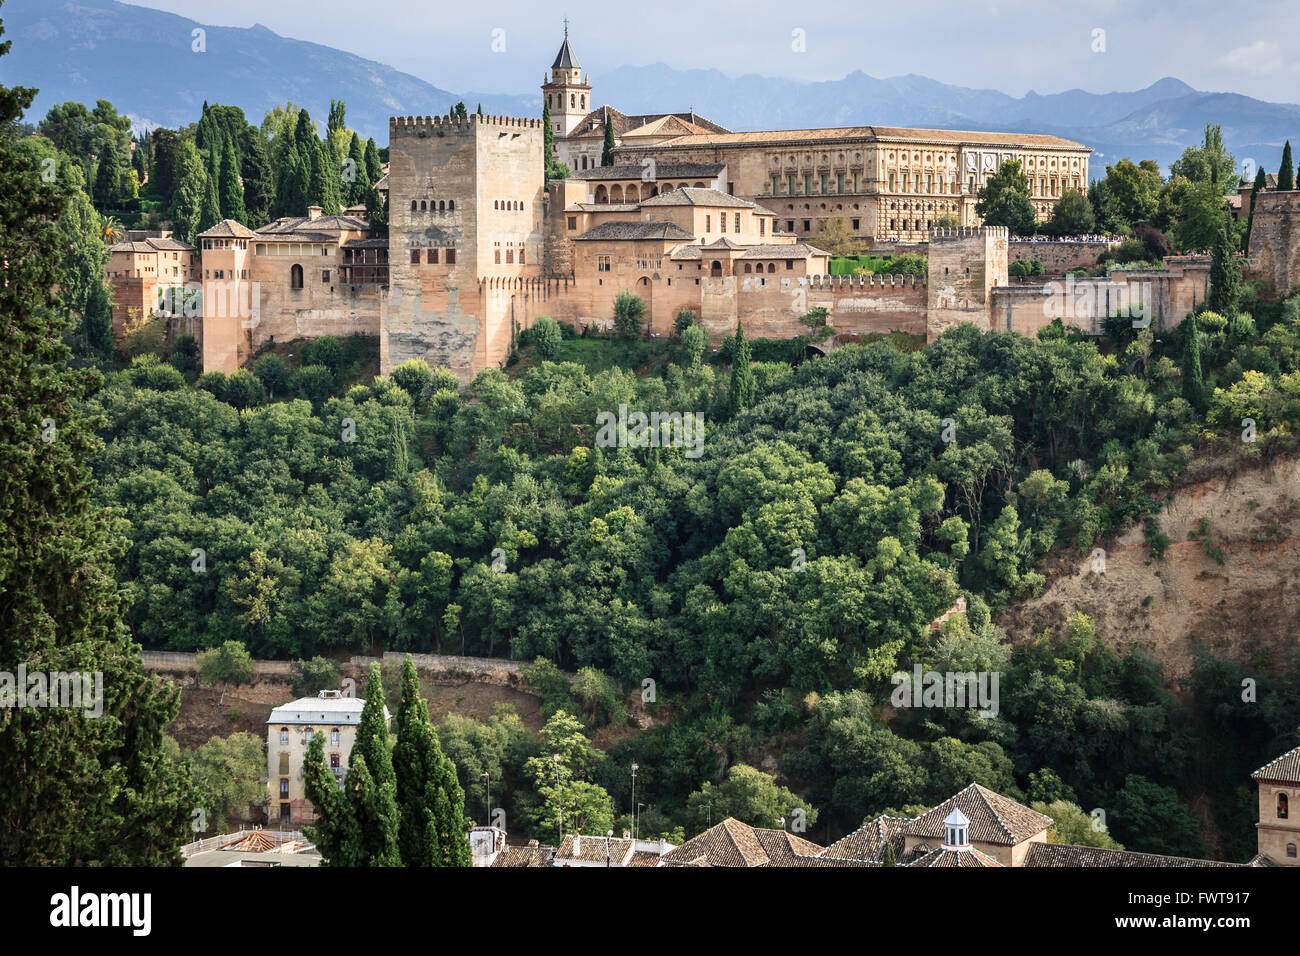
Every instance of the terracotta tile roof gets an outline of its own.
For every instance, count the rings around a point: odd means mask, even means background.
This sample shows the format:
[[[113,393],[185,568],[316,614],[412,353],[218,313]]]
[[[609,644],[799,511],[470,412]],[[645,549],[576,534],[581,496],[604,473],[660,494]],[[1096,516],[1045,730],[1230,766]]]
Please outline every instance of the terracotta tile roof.
[[[690,134],[652,146],[622,148],[655,150],[682,148],[742,146],[787,146],[791,144],[815,148],[823,144],[851,142],[902,142],[985,145],[1015,148],[1027,146],[1091,151],[1089,147],[1077,142],[1051,135],[1024,133],[921,129],[879,126],[858,126],[854,127]]]
[[[965,789],[909,823],[904,832],[910,836],[943,839],[947,837],[944,820],[954,808],[960,809],[969,819],[969,838],[974,841],[1002,845],[1017,844],[1043,831],[1054,823],[1051,818],[976,784],[972,784]]]
[[[1291,783],[1300,783],[1300,746],[1274,759],[1251,774],[1252,779]]]
[[[564,865],[566,861],[579,861],[604,864],[608,858],[611,866],[622,866],[632,854],[634,847],[634,840],[591,835],[580,835],[577,839],[577,852],[575,852],[575,835],[566,835],[555,853],[556,865]]]
[[[904,829],[911,819],[881,815],[871,820],[861,827],[832,844],[823,852],[823,856],[829,858],[875,861],[881,860],[886,842],[893,845],[896,863],[905,855],[905,842]]]
[[[582,202],[569,207],[565,211],[602,212],[624,212],[635,213],[639,208],[639,203],[590,203]]]
[[[641,202],[642,207],[685,205],[708,207],[744,208],[754,209],[766,215],[776,215],[769,210],[758,206],[754,203],[711,188],[689,187],[681,187],[655,196]]]
[[[674,223],[665,221],[640,222],[636,221],[616,221],[598,224],[581,235],[574,237],[574,241],[593,240],[654,240],[677,241],[693,238],[690,233]]]
[[[1034,843],[1030,847],[1023,863],[1024,867],[1084,867],[1091,868],[1174,867],[1178,868],[1231,867],[1239,865],[1217,861],[1080,846],[1043,843]]]
[[[654,172],[656,180],[683,178],[714,178],[727,168],[723,163],[686,163],[670,164],[656,164]],[[640,180],[647,169],[639,164],[618,164],[607,167],[597,167],[572,173],[569,178],[573,180],[589,181],[610,180]]]
[[[689,135],[703,135],[729,133],[727,129],[692,112],[678,113],[661,113],[629,115],[605,104],[593,110],[577,123],[569,138],[604,136],[605,117],[607,116],[614,129],[616,138],[620,138],[631,131],[637,131],[667,117],[674,117],[685,125],[684,132]]]
[[[730,817],[661,857],[661,865],[680,865],[748,867],[769,865],[770,858],[756,834],[756,829]]]
[[[954,848],[942,846],[923,854],[905,865],[911,867],[931,868],[940,867],[993,868],[1001,868],[1002,864],[993,858],[972,847]]]
[[[299,234],[303,231],[318,232],[324,230],[369,231],[369,226],[366,221],[348,216],[327,216],[323,215],[313,219],[306,217],[289,217],[278,219],[261,227],[256,231],[259,236],[269,236],[291,234]]]
[[[200,238],[251,238],[255,236],[254,232],[237,221],[225,219],[199,235]]]
[[[738,247],[746,250],[735,258],[744,259],[798,259],[810,256],[828,256],[828,253],[805,243],[793,243],[791,244],[765,244]],[[671,260],[694,261],[703,258],[703,250],[709,247],[696,243],[678,246],[670,254]]]
[[[552,867],[556,851],[553,847],[542,845],[536,846],[506,846],[491,863],[492,867]]]

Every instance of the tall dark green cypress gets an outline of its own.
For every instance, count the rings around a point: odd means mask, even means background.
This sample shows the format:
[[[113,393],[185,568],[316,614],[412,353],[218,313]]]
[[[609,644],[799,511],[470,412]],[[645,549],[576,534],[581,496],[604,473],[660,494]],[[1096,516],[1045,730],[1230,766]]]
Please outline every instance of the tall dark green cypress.
[[[392,758],[397,782],[397,799],[400,812],[399,843],[403,866],[466,866],[471,864],[464,818],[464,797],[452,761],[442,753],[437,736],[428,717],[427,705],[420,695],[418,677],[413,661],[408,656],[403,667],[402,694],[398,715],[398,737]]]
[[[604,117],[605,132],[602,153],[601,166],[614,166],[614,159],[615,139],[612,119],[609,114],[608,109],[606,109]]]
[[[368,176],[372,185],[377,184],[383,175],[382,165],[376,144],[373,137],[367,140],[365,151],[365,159]]]
[[[1287,191],[1295,189],[1295,180],[1291,146],[1288,139],[1284,146],[1276,187],[1278,191]]]
[[[735,336],[735,345],[728,400],[729,406],[733,416],[754,404],[756,393],[756,382],[751,366],[751,349],[744,335],[743,322],[738,320]]]
[[[1183,396],[1194,409],[1202,412],[1204,405],[1204,386],[1201,355],[1201,336],[1196,315],[1192,313],[1182,324],[1184,338],[1181,367]]]
[[[355,205],[363,201],[372,184],[366,164],[364,150],[358,135],[354,131],[350,140],[348,152],[350,179],[345,179],[343,183],[344,193],[343,200],[347,206]]]
[[[79,400],[99,385],[98,373],[72,367],[63,337],[67,319],[57,300],[62,255],[58,222],[68,198],[58,183],[45,183],[7,137],[0,136],[0,419],[0,643],[0,661],[9,670],[24,662],[28,671],[98,674],[102,693],[98,716],[92,699],[83,707],[7,707],[0,721],[0,866],[180,865],[179,847],[193,837],[189,827],[196,798],[184,767],[172,763],[163,750],[164,728],[178,715],[179,691],[143,671],[138,648],[121,618],[126,598],[113,573],[123,548],[115,520],[96,504],[90,463],[102,453],[101,444]],[[0,86],[0,127],[15,122],[31,104],[35,89]],[[9,42],[0,42],[0,58],[8,51]]]
[[[203,176],[202,187],[203,191],[197,232],[201,233],[211,228],[222,220],[218,193],[218,182],[220,174],[220,161],[209,162]],[[214,156],[216,152],[214,147]]]
[[[1250,209],[1246,231],[1243,241],[1243,252],[1249,253],[1250,236],[1253,230],[1253,216],[1258,195],[1266,189],[1266,174],[1261,166],[1257,171],[1250,197]]]
[[[102,151],[99,156],[94,185],[94,200],[100,211],[117,207],[121,197],[120,180],[120,163],[116,145],[111,137],[106,139]]]
[[[233,143],[228,136],[224,143],[218,186],[218,195],[221,214],[224,219],[232,219],[246,225],[248,217],[244,201],[244,192],[239,177],[239,164]]]
[[[1241,265],[1234,255],[1234,245],[1229,236],[1230,224],[1226,220],[1220,226],[1212,251],[1213,255],[1210,273],[1210,288],[1208,298],[1209,308],[1227,318],[1231,318],[1237,313],[1240,295],[1241,275]]]
[[[549,107],[549,102],[544,102],[543,112],[544,142],[544,178],[550,180],[554,154],[554,135]]]
[[[333,771],[327,765],[324,751],[325,739],[323,733],[317,731],[308,747],[304,765],[304,789],[316,815],[316,824],[303,827],[305,834],[321,853],[324,866],[350,866],[348,852],[354,841],[352,835],[355,828],[346,794],[339,786]]]

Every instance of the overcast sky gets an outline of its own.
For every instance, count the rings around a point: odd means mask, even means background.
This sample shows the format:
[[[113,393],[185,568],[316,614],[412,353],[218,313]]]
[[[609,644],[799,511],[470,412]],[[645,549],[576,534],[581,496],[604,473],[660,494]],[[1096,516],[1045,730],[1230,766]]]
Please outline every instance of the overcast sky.
[[[600,73],[621,65],[663,62],[677,69],[715,68],[729,74],[757,73],[806,80],[837,79],[857,69],[879,78],[914,73],[961,86],[996,89],[1018,96],[1032,89],[1045,94],[1078,87],[1094,92],[1138,89],[1164,76],[1175,76],[1202,90],[1237,92],[1274,101],[1300,103],[1300,3],[1261,0],[1235,5],[1212,0],[1065,0],[914,0],[906,2],[807,4],[805,13],[789,0],[574,0],[478,3],[396,0],[136,0],[137,5],[171,11],[206,24],[247,27],[259,22],[281,35],[328,45],[380,61],[451,91],[518,93],[535,91],[559,47],[567,14],[574,50],[596,86]],[[794,52],[796,30],[803,31],[805,52]]]

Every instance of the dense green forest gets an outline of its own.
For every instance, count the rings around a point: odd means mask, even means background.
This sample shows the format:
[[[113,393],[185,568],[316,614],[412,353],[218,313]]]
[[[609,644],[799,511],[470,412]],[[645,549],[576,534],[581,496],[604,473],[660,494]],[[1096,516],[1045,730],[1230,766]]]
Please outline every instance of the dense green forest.
[[[1203,450],[1236,435],[1240,417],[1255,417],[1259,439],[1241,453],[1261,457],[1290,447],[1300,416],[1300,296],[1227,319],[1207,310],[1164,337],[1120,326],[1101,344],[1056,326],[1034,339],[957,327],[920,353],[881,343],[846,348],[813,363],[703,364],[686,327],[648,372],[532,359],[513,371],[487,370],[462,389],[450,373],[412,362],[364,385],[347,385],[352,343],[315,340],[291,377],[271,359],[227,378],[147,355],[111,376],[89,402],[105,446],[94,464],[101,502],[119,512],[131,544],[120,564],[133,632],[149,647],[192,649],[239,639],[258,657],[292,657],[377,648],[538,658],[608,683],[610,700],[650,679],[674,719],[626,740],[578,770],[626,807],[626,766],[641,763],[641,790],[665,831],[703,827],[690,794],[781,745],[783,772],[832,829],[853,826],[869,813],[933,803],[973,779],[1013,796],[1112,807],[1111,832],[1131,848],[1200,853],[1197,831],[1169,788],[1218,786],[1232,850],[1245,852],[1248,773],[1292,728],[1300,671],[1284,660],[1258,706],[1240,705],[1230,664],[1207,657],[1196,669],[1198,711],[1175,706],[1154,662],[1109,653],[1080,614],[1014,652],[991,614],[1044,583],[1035,565],[1054,547],[1086,552],[1117,529],[1143,521],[1157,558],[1161,504]],[[1001,713],[990,721],[962,711],[914,710],[882,722],[892,672],[919,664],[941,670],[1003,672]],[[702,412],[708,438],[697,460],[677,448],[599,448],[592,442],[597,412],[619,407]],[[505,715],[492,727],[454,719],[443,726],[444,749],[459,759],[469,808],[482,806],[481,783],[461,751],[496,747],[524,815],[537,786],[525,770],[528,746],[506,744],[522,729]],[[552,681],[558,719],[584,711],[588,731],[619,709],[582,705]],[[964,594],[970,609],[934,634],[926,626]],[[722,352],[747,353],[742,332]],[[1225,721],[1241,739],[1224,746]]]

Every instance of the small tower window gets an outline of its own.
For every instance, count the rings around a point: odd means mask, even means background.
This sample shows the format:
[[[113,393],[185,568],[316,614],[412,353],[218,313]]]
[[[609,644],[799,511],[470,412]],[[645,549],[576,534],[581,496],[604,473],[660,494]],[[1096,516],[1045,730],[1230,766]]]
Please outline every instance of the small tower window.
[[[1287,819],[1289,811],[1288,798],[1287,793],[1279,793],[1277,796],[1276,815],[1278,819]]]
[[[1287,858],[1297,858],[1297,846],[1293,843],[1288,843],[1285,850]]]
[[[299,264],[295,264],[291,266],[290,278],[291,280],[291,289],[298,290],[302,290],[304,279],[303,267]]]

